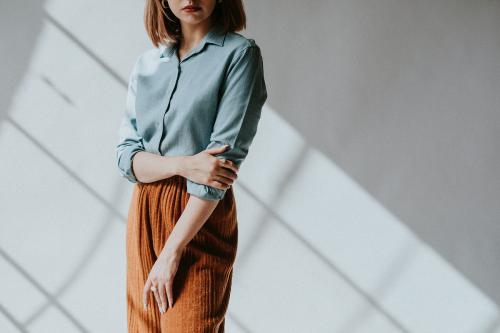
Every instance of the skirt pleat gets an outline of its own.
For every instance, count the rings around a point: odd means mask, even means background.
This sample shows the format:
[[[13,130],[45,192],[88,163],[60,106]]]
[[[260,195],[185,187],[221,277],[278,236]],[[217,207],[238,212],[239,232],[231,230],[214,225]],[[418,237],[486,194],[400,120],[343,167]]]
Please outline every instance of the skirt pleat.
[[[188,333],[201,333],[224,332],[225,317],[230,297],[234,261],[236,257],[238,234],[236,204],[232,187],[228,189],[207,221],[183,250],[178,269],[173,282],[174,305],[163,314],[159,312],[154,295],[150,292],[148,310],[143,309],[142,292],[150,271],[186,205],[190,195],[186,189],[186,179],[178,175],[151,183],[135,183],[128,215],[126,235],[127,273],[126,280],[128,333],[159,333],[163,332]]]

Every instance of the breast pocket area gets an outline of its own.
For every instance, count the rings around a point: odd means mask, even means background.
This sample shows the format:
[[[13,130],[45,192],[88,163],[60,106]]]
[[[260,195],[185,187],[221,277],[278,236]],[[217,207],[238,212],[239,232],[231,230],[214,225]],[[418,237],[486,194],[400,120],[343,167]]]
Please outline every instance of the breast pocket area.
[[[170,95],[168,91],[167,91],[169,79],[161,76],[156,75],[140,78],[138,78],[137,86],[136,105],[135,104],[136,109],[137,127],[140,134],[146,141],[150,141],[157,131],[162,129],[163,123],[163,117],[168,105]]]

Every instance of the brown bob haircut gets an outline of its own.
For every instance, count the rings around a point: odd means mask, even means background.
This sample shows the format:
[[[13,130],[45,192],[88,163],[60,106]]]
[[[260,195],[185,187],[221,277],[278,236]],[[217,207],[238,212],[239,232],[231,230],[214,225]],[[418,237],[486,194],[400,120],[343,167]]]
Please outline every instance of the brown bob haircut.
[[[165,9],[162,5],[162,0],[146,0],[144,15],[144,20],[146,31],[154,46],[157,47],[161,44],[165,44],[165,42],[171,42],[178,43],[182,37],[180,21],[173,13],[168,6]],[[242,30],[246,28],[246,17],[242,0],[223,0],[219,4],[218,0],[212,13],[214,25],[218,23],[222,26],[224,32],[233,32]]]

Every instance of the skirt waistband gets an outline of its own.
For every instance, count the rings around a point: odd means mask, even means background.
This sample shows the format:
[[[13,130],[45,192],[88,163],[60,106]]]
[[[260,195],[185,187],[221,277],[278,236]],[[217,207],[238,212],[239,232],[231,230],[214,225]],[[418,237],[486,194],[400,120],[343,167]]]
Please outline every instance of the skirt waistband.
[[[187,191],[187,181],[185,177],[179,175],[175,175],[168,178],[165,178],[154,182],[146,183],[136,183],[138,190],[142,191],[146,191],[163,192],[162,190],[167,188],[171,190],[174,189],[184,197],[184,201],[187,201],[190,195]],[[231,185],[226,191],[224,197],[219,201],[235,201],[233,189]]]

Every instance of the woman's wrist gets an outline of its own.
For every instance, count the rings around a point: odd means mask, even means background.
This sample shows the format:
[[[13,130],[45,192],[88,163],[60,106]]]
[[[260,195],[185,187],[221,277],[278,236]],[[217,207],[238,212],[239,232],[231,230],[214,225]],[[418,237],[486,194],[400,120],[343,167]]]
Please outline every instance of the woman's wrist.
[[[169,255],[175,254],[180,255],[183,251],[185,247],[185,246],[180,243],[176,243],[172,240],[174,239],[169,238],[165,244],[162,250],[161,254],[171,254]]]
[[[168,178],[177,175],[184,177],[188,175],[188,156],[164,156],[164,163],[165,165],[163,178]]]
[[[176,157],[175,168],[175,174],[183,177],[187,178],[188,174],[189,156],[178,156],[180,157]]]

